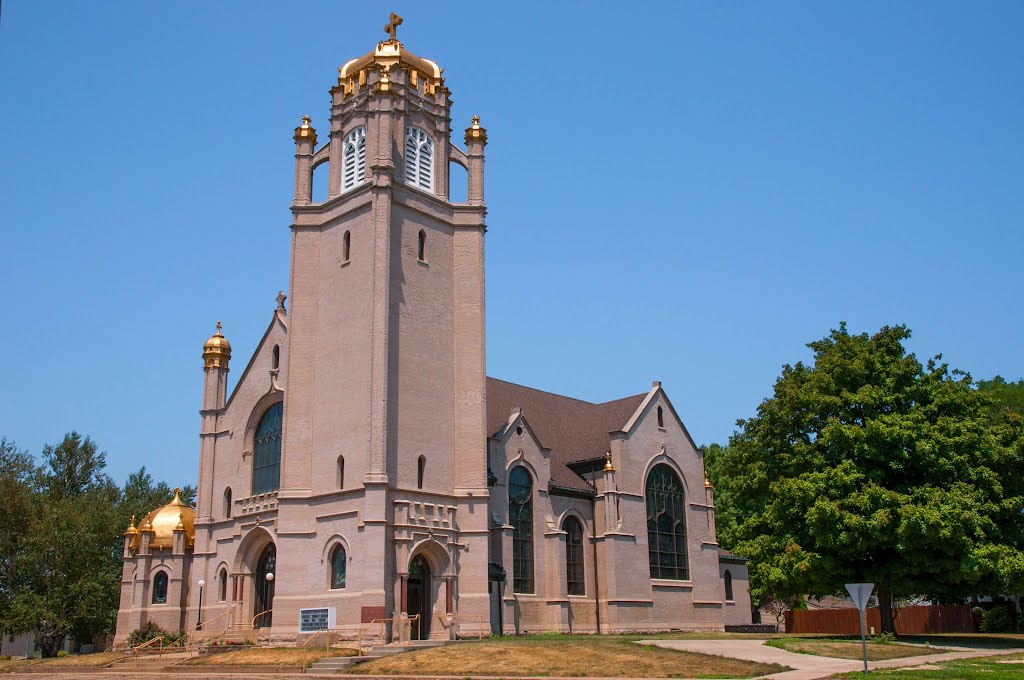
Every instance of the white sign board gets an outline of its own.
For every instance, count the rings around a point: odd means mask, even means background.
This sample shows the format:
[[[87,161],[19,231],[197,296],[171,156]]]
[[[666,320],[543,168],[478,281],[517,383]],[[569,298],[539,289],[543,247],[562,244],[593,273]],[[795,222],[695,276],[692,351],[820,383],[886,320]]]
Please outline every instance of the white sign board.
[[[336,626],[336,609],[333,607],[324,607],[322,608],[316,608],[300,609],[300,632],[306,633],[334,629]]]
[[[875,585],[871,583],[852,583],[845,586],[854,602],[860,611],[864,612]]]

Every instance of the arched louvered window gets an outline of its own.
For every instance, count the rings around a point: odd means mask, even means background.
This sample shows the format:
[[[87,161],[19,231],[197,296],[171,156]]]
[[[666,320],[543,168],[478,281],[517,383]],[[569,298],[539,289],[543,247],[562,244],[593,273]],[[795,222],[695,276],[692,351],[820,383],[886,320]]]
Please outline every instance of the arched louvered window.
[[[359,126],[351,131],[345,138],[343,150],[342,190],[348,190],[364,182],[365,175],[366,139],[365,126]]]
[[[433,139],[424,131],[415,127],[408,127],[406,133],[405,166],[405,179],[406,183],[428,191],[433,189]]]
[[[733,582],[731,572],[727,569],[724,574],[724,581],[725,597],[726,601],[734,601]]]
[[[231,518],[232,514],[232,491],[230,487],[227,487],[224,492],[224,514],[225,518]]]
[[[564,520],[562,528],[566,533],[566,564],[567,594],[572,595],[585,595],[583,548],[583,529],[581,523],[574,516],[569,516]]]
[[[509,521],[513,528],[513,591],[519,593],[534,593],[534,559],[533,546],[532,479],[525,468],[518,466],[511,470],[508,480],[509,510]]]
[[[426,461],[425,456],[421,455],[418,460],[417,483],[417,488],[422,490],[424,483],[425,467]]]
[[[255,434],[253,462],[252,495],[275,491],[280,488],[280,470],[282,427],[283,403],[277,402],[268,408],[260,421]]]
[[[646,501],[650,573],[652,578],[679,580],[688,580],[688,565],[686,524],[684,492],[680,478],[668,464],[658,464],[651,471],[647,479],[645,493]]]
[[[153,604],[166,604],[167,600],[168,582],[168,574],[164,571],[158,571],[153,580],[152,601]]]
[[[226,601],[227,597],[227,589],[228,575],[226,569],[222,568],[219,573],[219,580],[218,601]]]
[[[331,551],[331,570],[330,585],[331,589],[344,589],[346,585],[347,554],[343,545],[339,544]]]

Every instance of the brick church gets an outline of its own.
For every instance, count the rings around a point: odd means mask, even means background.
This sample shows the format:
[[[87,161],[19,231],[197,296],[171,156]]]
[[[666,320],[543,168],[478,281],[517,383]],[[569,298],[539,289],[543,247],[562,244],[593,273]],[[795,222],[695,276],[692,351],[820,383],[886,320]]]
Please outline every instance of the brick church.
[[[393,15],[387,40],[339,68],[325,133],[319,135],[308,117],[296,128],[289,295],[280,294],[264,335],[229,391],[230,344],[219,329],[205,344],[197,508],[174,499],[126,530],[117,641],[150,620],[169,630],[202,628],[208,634],[255,626],[260,637],[292,640],[312,626],[356,634],[361,624],[383,620],[396,636],[419,638],[548,631],[599,632],[721,628],[752,620],[745,561],[718,548],[712,487],[705,479],[702,457],[660,383],[630,397],[595,404],[485,377],[484,170],[486,131],[475,116],[460,145],[451,140],[450,93],[438,64],[410,53],[395,35],[400,19]],[[454,162],[467,170],[467,201],[449,200],[449,166]],[[312,172],[328,163],[328,196],[322,203],[312,199]]]

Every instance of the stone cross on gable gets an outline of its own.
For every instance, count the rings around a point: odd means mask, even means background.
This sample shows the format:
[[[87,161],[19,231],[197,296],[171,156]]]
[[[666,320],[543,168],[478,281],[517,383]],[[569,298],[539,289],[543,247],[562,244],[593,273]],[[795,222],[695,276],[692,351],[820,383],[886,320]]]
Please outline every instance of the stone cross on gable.
[[[279,293],[276,298],[278,306],[278,309],[284,309],[284,303],[288,296],[284,294],[283,291],[279,291]]]
[[[389,23],[384,26],[384,31],[390,35],[390,40],[394,41],[397,40],[397,27],[403,23],[403,18],[391,11],[389,19]]]

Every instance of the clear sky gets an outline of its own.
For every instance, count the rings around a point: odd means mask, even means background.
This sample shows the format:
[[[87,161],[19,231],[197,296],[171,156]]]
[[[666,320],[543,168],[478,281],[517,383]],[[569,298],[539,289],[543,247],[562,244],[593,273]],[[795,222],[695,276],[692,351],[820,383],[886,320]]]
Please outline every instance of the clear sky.
[[[307,112],[323,132],[337,66],[374,48],[391,9],[405,16],[398,36],[411,51],[441,63],[453,96],[453,127],[460,132],[477,113],[487,129],[487,361],[492,376],[597,402],[645,391],[659,378],[698,443],[723,441],[768,393],[783,364],[809,357],[804,344],[845,320],[858,332],[904,322],[915,332],[910,347],[922,357],[936,353],[977,377],[1024,376],[1021,255],[1024,188],[1024,3],[1016,2],[411,2],[183,2],[4,0],[0,22],[0,291],[2,295],[0,434],[35,453],[73,428],[88,434],[108,453],[111,473],[120,481],[142,464],[170,483],[194,483],[197,466],[202,344],[220,318],[233,348],[236,379],[270,320],[278,290],[287,288],[294,145],[291,132]]]

